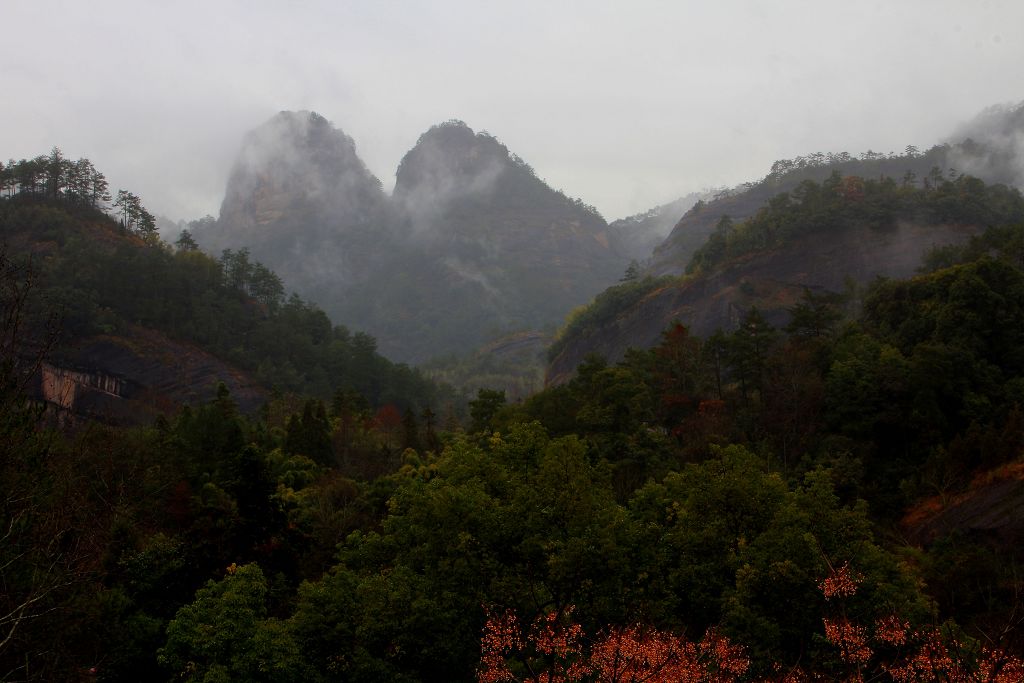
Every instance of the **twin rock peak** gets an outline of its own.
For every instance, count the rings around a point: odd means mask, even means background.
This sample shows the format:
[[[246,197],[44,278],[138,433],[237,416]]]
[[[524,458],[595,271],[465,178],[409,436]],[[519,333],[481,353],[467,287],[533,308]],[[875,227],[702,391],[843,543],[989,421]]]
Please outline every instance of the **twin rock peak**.
[[[280,275],[288,288],[321,306],[335,322],[375,335],[383,355],[410,362],[469,352],[502,335],[528,330],[555,329],[571,309],[584,303],[618,279],[631,257],[595,210],[551,188],[494,137],[474,131],[458,120],[431,127],[404,157],[397,169],[395,191],[389,196],[359,157],[352,139],[315,112],[282,112],[245,136],[215,225],[195,236],[209,252],[243,248]]]

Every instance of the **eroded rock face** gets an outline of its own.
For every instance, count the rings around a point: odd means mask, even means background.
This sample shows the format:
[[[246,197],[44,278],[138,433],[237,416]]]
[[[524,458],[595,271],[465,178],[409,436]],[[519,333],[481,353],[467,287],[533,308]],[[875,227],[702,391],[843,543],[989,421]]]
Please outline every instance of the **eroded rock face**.
[[[332,218],[338,230],[375,222],[375,214],[384,200],[380,183],[367,169],[358,157],[353,140],[314,112],[283,112],[244,138],[241,151],[231,174],[221,212],[221,221],[231,226],[246,227],[271,224],[282,219],[289,210],[297,210],[308,204],[317,204],[316,208],[340,209],[344,214]]]
[[[248,248],[254,257],[282,276],[291,288],[313,299],[321,289],[358,282],[375,269],[375,245],[385,239],[390,222],[387,199],[378,181],[358,157],[353,140],[314,112],[283,112],[246,136],[229,180],[217,225],[195,237],[206,250],[217,255],[224,249]]]
[[[101,370],[79,370],[56,366],[49,363],[43,363],[40,368],[40,388],[42,400],[65,410],[73,410],[82,403],[84,397],[92,393],[96,393],[116,399],[125,397],[129,389],[128,382],[123,378],[112,376]]]
[[[507,169],[513,166],[507,149],[492,137],[476,134],[466,125],[456,122],[435,127],[421,136],[414,148],[404,156],[397,171],[394,199],[412,222],[424,222],[439,218],[457,202],[470,199],[486,202],[492,201],[499,178]]]
[[[1024,463],[1016,462],[1008,464],[977,477],[967,490],[953,496],[940,496],[918,503],[904,518],[901,525],[908,537],[917,543],[926,544],[956,533],[979,540],[983,539],[994,540],[1007,547],[1019,547],[1024,535]]]
[[[183,404],[194,404],[213,399],[218,383],[224,383],[242,412],[253,413],[268,399],[265,390],[246,374],[193,345],[173,340],[156,331],[143,328],[134,328],[122,336],[101,336],[78,340],[73,349],[66,350],[41,366],[34,395],[56,410],[60,420],[91,419],[117,424],[147,424],[160,415],[172,414]]]

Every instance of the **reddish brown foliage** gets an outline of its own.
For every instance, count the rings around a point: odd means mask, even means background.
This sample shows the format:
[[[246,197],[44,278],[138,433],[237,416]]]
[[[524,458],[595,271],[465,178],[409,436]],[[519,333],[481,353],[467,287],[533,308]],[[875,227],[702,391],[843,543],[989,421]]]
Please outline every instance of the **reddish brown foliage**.
[[[840,604],[841,617],[823,619],[826,639],[839,650],[840,659],[847,668],[844,681],[887,680],[902,683],[941,681],[951,683],[1019,683],[1024,680],[1024,662],[998,649],[983,648],[975,657],[954,635],[936,627],[916,629],[896,614],[875,621],[872,638],[867,628],[848,620]],[[819,584],[827,600],[838,602],[855,595],[862,578],[851,570],[847,562]]]
[[[602,683],[730,683],[750,679],[750,662],[743,649],[712,628],[699,643],[671,633],[637,626],[623,628],[613,627],[590,641],[568,611],[545,615],[537,619],[525,635],[513,611],[489,615],[481,641],[482,656],[478,673],[481,683],[569,683],[587,681]],[[870,628],[847,618],[841,602],[855,595],[862,579],[846,562],[818,584],[824,596],[838,609],[839,615],[823,619],[825,640],[838,650],[839,666],[815,663],[808,670],[775,666],[773,675],[758,680],[767,683],[803,683],[813,681],[890,681],[896,683],[1021,683],[1024,679],[1024,661],[993,647],[973,652],[945,630],[935,627],[916,629],[896,614],[878,620]]]
[[[863,179],[857,176],[844,176],[840,182],[837,191],[843,198],[849,201],[861,201],[864,197],[864,183]]]
[[[589,643],[579,624],[571,621],[571,609],[561,615],[553,613],[537,618],[526,637],[522,636],[516,616],[511,612],[490,616],[483,632],[481,665],[478,673],[481,683],[517,682],[528,683],[567,683],[579,681],[594,681],[604,683],[698,683],[702,682],[731,683],[740,679],[749,668],[749,661],[742,648],[732,644],[726,637],[712,630],[698,644],[670,633],[640,627],[612,628]],[[516,669],[525,672],[517,677],[509,663],[514,659],[519,663]]]
[[[402,414],[397,407],[392,404],[386,404],[379,409],[374,418],[375,425],[380,429],[384,431],[391,431],[399,429],[402,423]]]
[[[863,577],[852,572],[849,567],[849,562],[842,565],[839,569],[833,571],[830,576],[819,583],[819,587],[826,599],[849,597],[855,594],[859,583],[863,580]]]

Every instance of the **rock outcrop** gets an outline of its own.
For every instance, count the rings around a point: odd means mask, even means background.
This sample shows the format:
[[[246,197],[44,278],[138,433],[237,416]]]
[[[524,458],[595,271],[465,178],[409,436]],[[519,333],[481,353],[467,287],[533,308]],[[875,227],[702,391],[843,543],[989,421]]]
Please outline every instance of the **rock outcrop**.
[[[1005,547],[1020,547],[1020,542],[1024,537],[1024,462],[1016,461],[978,476],[966,490],[954,495],[938,496],[921,502],[910,510],[900,524],[909,538],[920,544],[927,544],[955,533],[960,533],[972,538],[995,540]]]
[[[290,288],[315,301],[335,288],[361,282],[378,270],[381,260],[379,246],[388,242],[389,206],[379,180],[371,174],[358,156],[352,139],[332,126],[326,119],[312,112],[282,112],[246,136],[229,180],[217,223],[194,236],[209,253],[218,254],[224,249],[248,248],[255,259],[263,263],[285,279]]]
[[[127,334],[116,336],[100,336],[79,340],[73,347],[63,349],[41,367],[33,396],[51,406],[61,420],[92,419],[115,424],[145,424],[159,415],[173,413],[181,404],[192,404],[213,399],[218,383],[224,383],[240,410],[246,413],[254,413],[267,398],[266,391],[245,373],[193,345],[173,340],[156,330],[134,327]]]

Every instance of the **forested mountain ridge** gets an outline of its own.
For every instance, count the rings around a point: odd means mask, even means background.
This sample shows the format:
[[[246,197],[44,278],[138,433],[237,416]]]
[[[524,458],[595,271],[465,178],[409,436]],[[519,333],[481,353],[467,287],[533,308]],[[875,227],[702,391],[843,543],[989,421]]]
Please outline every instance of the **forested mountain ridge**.
[[[315,114],[285,112],[247,136],[218,220],[195,226],[198,243],[211,250],[247,247],[304,296],[318,303],[335,320],[375,334],[385,355],[415,361],[471,351],[505,334],[554,327],[572,307],[586,301],[621,274],[628,260],[610,245],[605,221],[591,208],[548,187],[529,166],[492,137],[455,120],[429,129],[401,161],[393,198],[386,198],[357,156],[349,138]]]
[[[990,108],[954,132],[948,141],[923,152],[910,145],[902,153],[816,154],[775,162],[765,178],[720,192],[712,199],[698,202],[687,212],[641,270],[634,271],[639,279],[610,288],[590,305],[573,312],[549,351],[548,381],[563,381],[588,352],[596,352],[612,359],[621,358],[627,347],[652,345],[665,324],[678,317],[701,336],[732,327],[750,306],[759,306],[773,323],[784,322],[785,308],[799,298],[802,287],[839,292],[868,283],[873,277],[904,277],[912,273],[926,252],[943,244],[960,242],[986,227],[1015,220],[1013,193],[1004,193],[998,188],[1024,186],[1024,104]],[[852,230],[857,224],[867,232]]]
[[[548,382],[564,382],[587,354],[594,351],[614,361],[623,357],[628,347],[643,348],[656,343],[662,329],[676,319],[704,338],[719,329],[732,330],[747,311],[756,307],[773,325],[785,324],[789,307],[797,303],[804,290],[839,293],[867,284],[877,277],[906,277],[914,273],[928,252],[943,245],[960,243],[990,227],[1012,224],[1024,220],[1024,203],[1018,190],[961,175],[952,179],[937,173],[917,184],[909,175],[901,183],[889,177],[874,180],[834,173],[821,184],[806,179],[791,193],[779,193],[747,221],[720,220],[708,241],[693,254],[685,276],[641,279],[608,289],[568,321],[551,350]],[[637,294],[623,297],[626,290]]]
[[[300,392],[327,399],[339,390],[359,392],[376,406],[392,403],[417,410],[454,399],[408,366],[397,366],[378,355],[373,337],[332,324],[323,312],[294,295],[288,297],[278,276],[243,251],[225,251],[218,260],[201,253],[186,233],[174,248],[160,241],[144,207],[134,198],[141,223],[122,213],[119,222],[100,211],[100,205],[66,190],[36,191],[31,184],[15,178],[0,201],[0,236],[5,246],[4,256],[12,266],[30,268],[36,288],[37,318],[44,321],[46,311],[60,312],[60,332],[39,391],[53,403],[91,417],[138,422],[212,395],[216,382],[224,382],[244,411],[255,411],[273,391]],[[65,163],[70,169],[88,160]]]
[[[900,182],[918,182],[930,176],[933,184],[941,180],[933,175],[936,170],[940,173],[966,173],[987,182],[1024,187],[1024,146],[1019,142],[1024,134],[1024,104],[990,107],[952,133],[947,141],[922,151],[911,145],[898,154],[868,151],[856,156],[846,153],[818,153],[776,161],[766,175],[759,180],[721,191],[715,197],[699,202],[679,220],[667,238],[654,249],[649,270],[653,275],[682,274],[693,254],[714,231],[718,223],[726,216],[734,223],[748,219],[778,194],[791,192],[804,181],[824,182],[833,172],[870,179],[888,177]]]

